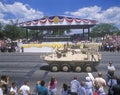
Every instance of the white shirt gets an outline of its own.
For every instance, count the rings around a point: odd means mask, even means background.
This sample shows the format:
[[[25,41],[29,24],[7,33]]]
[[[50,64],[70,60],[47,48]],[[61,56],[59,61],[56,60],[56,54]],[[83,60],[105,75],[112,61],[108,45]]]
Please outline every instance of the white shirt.
[[[10,92],[13,92],[11,91],[15,92],[15,95],[17,95],[17,87],[13,88],[12,86],[10,89]]]
[[[21,90],[23,95],[28,95],[27,91],[30,91],[30,87],[26,85],[22,85],[24,86],[21,86],[20,90]]]
[[[3,92],[1,88],[0,89],[0,95],[3,95]]]
[[[110,66],[108,66],[108,70],[113,71],[115,71],[115,67],[112,65]]]
[[[72,80],[71,83],[71,92],[78,92],[80,87],[80,85],[79,81],[75,80]]]
[[[92,81],[88,81],[90,82],[85,82],[85,87],[87,95],[93,95],[93,85]]]
[[[98,89],[99,95],[105,95],[105,92],[103,87],[102,86]]]

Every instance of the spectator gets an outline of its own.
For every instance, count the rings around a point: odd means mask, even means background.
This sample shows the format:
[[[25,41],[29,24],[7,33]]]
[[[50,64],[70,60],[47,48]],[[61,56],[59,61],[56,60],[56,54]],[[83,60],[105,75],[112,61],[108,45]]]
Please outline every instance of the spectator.
[[[45,86],[45,81],[43,79],[40,84],[40,85],[37,86],[38,91],[38,95],[49,95],[48,92],[48,90]]]
[[[1,78],[1,85],[3,92],[3,94],[7,95],[8,93],[8,89],[9,81],[9,77],[5,75],[2,75]]]
[[[114,75],[115,69],[114,64],[113,66],[112,62],[109,62],[109,64],[107,68],[108,68],[108,75],[107,73],[108,78],[112,77]]]
[[[18,94],[27,95],[31,95],[29,84],[29,81],[25,81],[24,84],[25,85],[22,85],[18,91]]]
[[[11,90],[10,95],[16,95],[14,91],[12,91]]]
[[[109,79],[108,84],[109,90],[108,91],[108,95],[113,95],[114,91],[112,89],[114,85],[117,85],[117,77],[115,76],[113,76]]]
[[[105,95],[105,92],[104,89],[101,83],[97,82],[95,83],[95,91],[93,95],[95,94],[95,95]],[[96,94],[95,93],[96,93]]]
[[[63,83],[61,91],[61,95],[68,95],[68,85],[65,83]]]
[[[105,51],[113,51],[117,50],[119,53],[120,47],[120,36],[114,35],[107,35],[106,38],[105,36],[102,44]]]
[[[79,91],[80,85],[79,81],[77,80],[77,76],[74,76],[74,78],[71,82],[70,84],[71,90],[71,95],[78,95]]]
[[[103,86],[104,88],[106,86],[106,82],[105,79],[102,78],[102,73],[100,72],[98,72],[98,77],[95,78],[94,81],[95,84],[99,84]]]
[[[117,79],[117,84],[112,87],[113,93],[113,95],[120,95],[120,79]]]
[[[3,95],[2,85],[0,81],[0,95]]]
[[[51,77],[51,79],[48,84],[48,88],[50,93],[50,95],[57,95],[57,92],[56,94],[57,90],[57,84],[58,84],[57,80],[53,77]]]
[[[104,87],[106,87],[106,83],[105,79],[102,78],[102,73],[100,72],[98,72],[98,78],[97,76],[94,80],[95,91],[98,93],[100,94],[98,95],[104,95],[105,94]]]
[[[38,80],[36,84],[33,92],[35,92],[36,95],[38,94],[38,89],[37,89],[40,85],[41,87],[40,82],[42,82]]]
[[[85,82],[83,80],[81,83],[80,91],[80,95],[89,95],[91,94],[87,94],[86,91],[85,86]]]
[[[15,93],[15,95],[19,94],[17,93],[17,89],[18,91],[16,84],[16,82],[13,82],[11,88],[10,89],[10,93],[12,93],[10,94]]]
[[[92,82],[90,78],[91,77],[86,77],[85,87],[86,91],[86,94],[89,95],[93,95],[93,89],[94,87]]]

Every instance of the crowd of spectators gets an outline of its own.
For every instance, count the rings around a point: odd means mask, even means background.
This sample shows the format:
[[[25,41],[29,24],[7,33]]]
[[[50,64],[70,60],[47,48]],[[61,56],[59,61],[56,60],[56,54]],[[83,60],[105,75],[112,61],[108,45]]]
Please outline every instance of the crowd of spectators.
[[[120,50],[120,36],[118,35],[106,35],[108,36],[104,37],[104,40],[103,40],[101,49],[104,51],[114,51],[112,52],[117,51],[119,52]]]
[[[119,53],[120,49],[120,36],[118,35],[108,35],[104,37],[102,43],[101,47],[100,45],[100,50],[103,51],[112,51],[110,52],[118,51]],[[42,38],[42,41],[40,37],[40,39],[35,39],[35,38],[28,41],[26,41],[26,40],[21,43],[30,43],[31,41],[39,43],[41,43],[41,41],[44,42],[51,42],[58,41],[58,42],[60,41],[67,41],[76,42],[83,41],[87,41],[87,40],[82,38],[82,37],[75,35],[71,35],[73,36],[56,36],[58,37],[54,36],[46,36]],[[19,52],[20,50],[19,46],[17,44],[19,43],[15,42],[12,42],[7,39],[2,40],[4,39],[0,40],[0,52]],[[59,41],[58,40],[56,39],[59,39]]]
[[[34,88],[34,94],[32,92],[30,89],[30,82],[27,80],[25,81],[23,85],[22,85],[18,88],[17,84],[16,82],[12,82],[10,88],[8,89],[10,81],[9,77],[5,75],[2,75],[0,81],[0,95],[116,95],[120,95],[120,78],[118,77],[114,74],[115,70],[115,69],[114,65],[110,62],[107,68],[108,68],[108,70],[106,74],[108,76],[108,80],[105,80],[103,77],[101,72],[97,72],[98,74],[98,76],[93,79],[91,76],[86,76],[85,80],[81,81],[79,80],[77,75],[74,75],[73,80],[71,77],[71,80],[69,84],[65,83],[61,84],[62,85],[60,89],[58,89],[58,85],[59,81],[55,77],[51,77],[50,81],[48,81],[48,83],[44,80],[38,80]],[[60,94],[58,94],[58,91],[60,91]],[[107,88],[107,92],[106,90]]]
[[[19,50],[18,51],[19,48],[17,44],[17,42],[13,42],[6,40],[0,40],[0,52],[18,52]]]

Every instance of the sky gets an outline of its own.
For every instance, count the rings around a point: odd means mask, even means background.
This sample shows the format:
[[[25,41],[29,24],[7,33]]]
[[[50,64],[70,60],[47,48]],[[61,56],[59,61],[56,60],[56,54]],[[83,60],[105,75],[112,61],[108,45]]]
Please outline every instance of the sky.
[[[27,21],[32,20],[39,19],[43,17],[44,16],[58,16],[56,15],[62,16],[60,15],[76,17],[86,19],[91,19],[96,20],[100,23],[109,23],[113,24],[119,28],[120,30],[120,0],[0,0],[0,22],[9,23],[10,21],[11,20],[16,21],[14,20],[19,19],[19,22]]]

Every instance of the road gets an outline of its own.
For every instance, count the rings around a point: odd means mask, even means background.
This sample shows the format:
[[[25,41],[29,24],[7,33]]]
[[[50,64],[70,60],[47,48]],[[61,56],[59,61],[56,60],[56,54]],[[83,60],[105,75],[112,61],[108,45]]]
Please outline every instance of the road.
[[[30,85],[31,91],[32,93],[36,83],[36,81],[41,80],[46,80],[46,86],[51,77],[52,76],[56,77],[56,78],[58,81],[58,95],[59,95],[60,91],[60,90],[62,83],[67,83],[69,84],[71,80],[72,80],[74,75],[76,75],[78,76],[78,80],[80,81],[84,80],[85,82],[85,76],[86,78],[87,74],[86,72],[81,72],[79,73],[71,71],[69,72],[50,72],[46,63],[41,60],[39,56],[44,54],[36,53],[0,53],[0,76],[3,75],[8,75],[10,78],[10,85],[11,83],[11,82],[16,81],[19,88],[22,85],[25,80],[30,80]],[[107,71],[107,67],[109,60],[110,62],[111,60],[116,68],[116,72],[114,73],[118,76],[120,76],[120,68],[119,70],[120,64],[120,53],[118,52],[101,52],[102,56],[102,59],[100,63],[96,68],[96,71],[92,72],[93,76],[96,77],[97,75],[97,71],[98,71],[101,71],[103,73],[103,77],[106,79],[107,79],[106,75]]]

